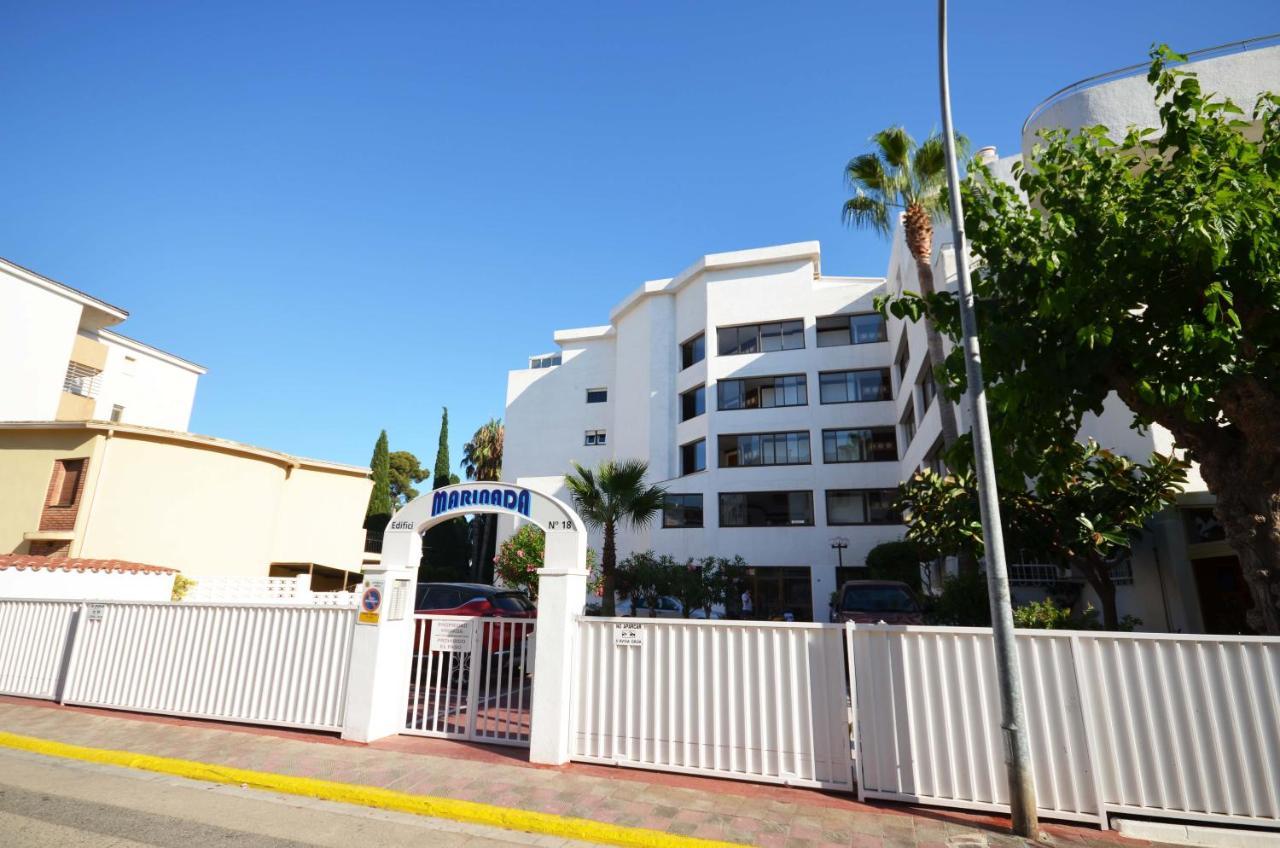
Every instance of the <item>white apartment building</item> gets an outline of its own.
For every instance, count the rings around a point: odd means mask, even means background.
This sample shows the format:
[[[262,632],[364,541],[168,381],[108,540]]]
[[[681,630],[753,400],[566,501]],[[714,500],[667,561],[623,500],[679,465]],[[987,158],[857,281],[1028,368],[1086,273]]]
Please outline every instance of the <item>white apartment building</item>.
[[[0,337],[6,341],[5,367],[0,369],[0,421],[115,421],[178,431],[188,430],[198,378],[207,371],[203,367],[112,331],[128,317],[127,311],[5,260],[0,259]]]
[[[875,295],[916,287],[916,269],[899,227],[892,241],[886,279],[823,276],[818,243],[809,242],[706,256],[674,278],[645,283],[614,308],[607,325],[555,332],[556,351],[529,358],[529,368],[510,372],[508,379],[504,479],[565,498],[563,476],[574,461],[588,466],[609,458],[642,458],[650,462],[651,479],[669,490],[668,509],[650,528],[620,536],[619,553],[649,549],[678,558],[741,555],[754,567],[756,610],[825,620],[829,595],[876,544],[903,535],[886,506],[892,490],[918,468],[938,462],[940,421],[922,325],[881,319],[872,312]],[[1135,545],[1117,594],[1121,615],[1136,615],[1149,630],[1232,632],[1248,599],[1238,565],[1212,514],[1213,499],[1193,468],[1186,492]],[[1024,123],[1023,154],[1029,154],[1038,130],[1049,127],[1156,125],[1143,63],[1070,86],[1047,98]],[[1250,107],[1260,92],[1280,81],[1280,47],[1273,37],[1192,54],[1192,65],[1205,86]],[[1159,427],[1139,434],[1127,409],[1115,398],[1102,417],[1089,420],[1080,434],[1139,461],[1174,448],[1170,434]],[[1025,600],[1048,593],[1098,605],[1083,582],[1036,563],[1016,563],[1010,568],[1016,598]],[[937,220],[933,259],[936,286],[954,288],[956,279],[950,227]],[[1009,179],[1016,156],[1000,160],[989,147],[981,152],[999,177]],[[969,426],[963,402],[955,409],[962,432]]]

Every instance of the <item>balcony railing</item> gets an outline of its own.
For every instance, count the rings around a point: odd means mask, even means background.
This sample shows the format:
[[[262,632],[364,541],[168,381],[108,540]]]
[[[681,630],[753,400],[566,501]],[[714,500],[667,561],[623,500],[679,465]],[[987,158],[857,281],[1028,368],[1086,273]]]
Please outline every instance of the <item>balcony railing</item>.
[[[1145,73],[1149,69],[1150,63],[1144,62],[1095,75],[1071,84],[1053,93],[1034,108],[1023,124],[1022,129],[1023,134],[1041,114],[1054,104],[1078,92],[1107,83]],[[1245,40],[1232,42],[1187,53],[1187,62],[1194,62],[1272,46],[1280,45],[1280,32]]]
[[[101,388],[101,371],[76,362],[69,362],[62,390],[74,395],[90,398],[96,398]]]
[[[382,549],[384,533],[370,531],[366,533],[364,548],[364,553],[375,553],[380,554]]]

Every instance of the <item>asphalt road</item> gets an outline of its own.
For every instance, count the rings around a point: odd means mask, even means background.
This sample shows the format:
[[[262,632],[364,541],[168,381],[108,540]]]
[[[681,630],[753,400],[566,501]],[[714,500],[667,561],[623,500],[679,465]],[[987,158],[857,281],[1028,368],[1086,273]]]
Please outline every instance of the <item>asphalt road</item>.
[[[198,782],[151,773],[0,749],[0,846],[7,848],[106,848],[220,846],[252,848],[302,848],[306,846],[450,848],[454,846],[569,846],[582,844],[560,839],[259,791],[241,787]]]

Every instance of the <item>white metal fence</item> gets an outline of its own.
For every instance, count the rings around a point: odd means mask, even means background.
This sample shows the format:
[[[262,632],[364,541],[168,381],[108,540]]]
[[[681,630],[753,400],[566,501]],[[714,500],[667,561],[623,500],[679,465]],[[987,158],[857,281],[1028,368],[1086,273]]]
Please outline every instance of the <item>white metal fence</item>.
[[[66,657],[65,647],[80,603],[69,601],[0,600],[0,693],[5,694],[56,700]]]
[[[61,700],[65,703],[233,721],[323,729],[342,727],[356,610],[305,606],[211,605],[129,602],[0,601],[0,690],[7,693]]]
[[[228,576],[193,577],[194,582],[182,599],[187,603],[254,604],[305,604],[336,607],[353,607],[357,605],[361,594],[359,588],[349,591],[315,592],[310,589],[310,576],[305,574],[291,577]]]
[[[405,733],[522,746],[528,746],[531,729],[531,691],[532,639],[536,622],[530,619],[465,617],[417,614],[415,618],[414,650]]]
[[[627,618],[609,619],[583,617],[579,622],[579,641],[574,684],[572,755],[576,760],[797,785],[852,789],[849,720],[840,627],[827,625]]]
[[[1098,821],[1106,827],[1108,813],[1280,826],[1280,640],[1272,638],[1020,630],[1017,640],[1040,813],[1044,817]],[[1007,789],[990,630],[985,629],[850,625],[847,630],[851,678],[856,682],[855,737],[859,796],[982,809],[1007,810]]]

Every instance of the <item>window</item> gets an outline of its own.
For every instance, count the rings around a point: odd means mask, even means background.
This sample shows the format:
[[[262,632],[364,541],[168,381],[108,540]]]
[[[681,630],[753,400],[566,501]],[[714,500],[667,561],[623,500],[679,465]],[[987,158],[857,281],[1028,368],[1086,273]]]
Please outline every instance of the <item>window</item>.
[[[667,493],[664,498],[662,527],[667,528],[703,528],[703,494],[675,494]]]
[[[558,366],[562,363],[562,355],[559,353],[530,357],[528,366],[532,369],[540,369]]]
[[[778,492],[760,492],[720,493],[719,500],[720,527],[764,527],[813,526],[813,500],[811,491],[782,491]]]
[[[705,386],[699,386],[681,394],[681,421],[685,421],[703,414],[705,410]]]
[[[718,355],[731,355],[804,348],[803,323],[800,319],[771,323],[717,328]]]
[[[816,322],[817,336],[818,347],[837,346],[881,342],[888,339],[884,317],[877,313],[850,314],[819,317]]]
[[[52,506],[67,507],[75,505],[83,475],[86,459],[57,460],[54,468],[55,480],[50,492],[52,499],[48,504]]]
[[[819,373],[820,389],[820,402],[824,404],[880,401],[891,399],[891,383],[888,369],[847,370]]]
[[[897,357],[895,360],[895,367],[897,372],[899,384],[901,386],[906,384],[906,374],[910,356],[909,345],[905,331],[902,336],[902,343]]]
[[[858,428],[823,430],[824,463],[838,463],[876,461],[893,461],[898,459],[894,427],[880,427],[876,428]]]
[[[602,429],[598,430],[589,430],[585,432],[584,444],[588,446],[601,446],[606,444],[606,431]]]
[[[705,470],[706,462],[705,439],[698,440],[681,446],[681,475],[686,475]]]
[[[116,404],[118,405],[113,405],[110,416],[110,420],[113,422],[120,422],[122,419],[124,411],[124,406]]]
[[[917,613],[920,608],[907,590],[898,585],[855,585],[846,587],[840,601],[840,611],[848,613],[878,613],[882,612],[903,613]]]
[[[903,429],[903,443],[908,446],[914,438],[917,428],[917,424],[913,402],[908,400],[900,423]]]
[[[921,413],[926,412],[929,408],[938,391],[930,360],[926,356],[921,373],[921,378],[919,383],[921,391]]]
[[[719,468],[735,467],[805,464],[811,463],[809,433],[805,431],[773,433],[720,435],[718,440]]]
[[[807,387],[805,374],[793,375],[726,380],[718,381],[718,410],[730,410],[807,405]]]
[[[590,404],[593,403],[602,403],[606,402],[608,397],[606,388],[586,389],[586,402]]]
[[[892,508],[897,492],[892,489],[879,489],[875,490],[826,490],[827,525],[892,524],[901,523],[901,517]]]
[[[924,466],[940,476],[946,473],[946,466],[943,458],[944,444],[940,436],[938,439],[925,455],[924,462]]]
[[[700,333],[682,344],[681,345],[681,370],[685,369],[701,361],[705,358],[705,335]]]

